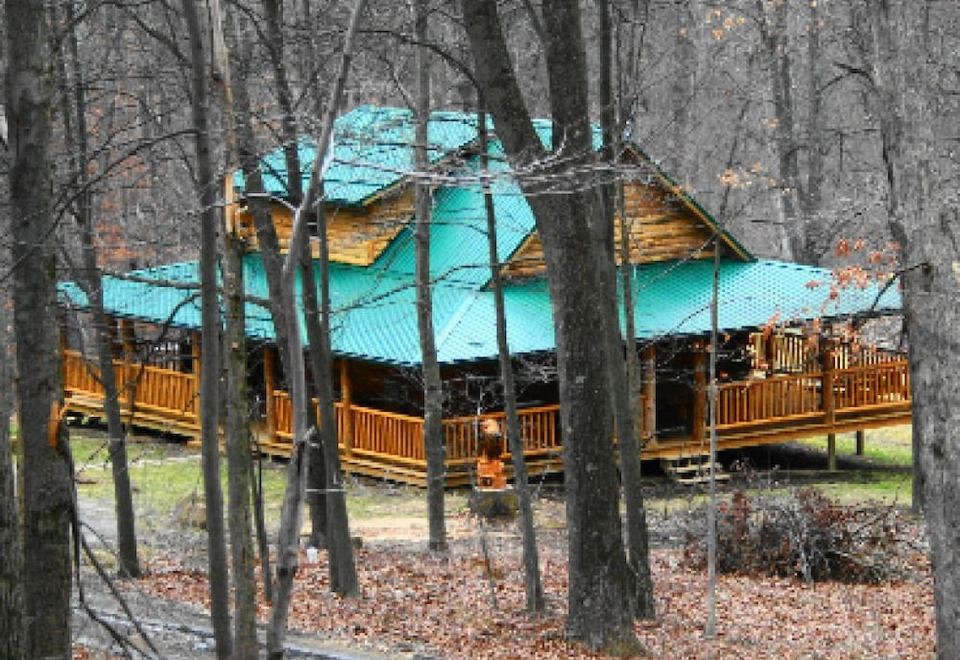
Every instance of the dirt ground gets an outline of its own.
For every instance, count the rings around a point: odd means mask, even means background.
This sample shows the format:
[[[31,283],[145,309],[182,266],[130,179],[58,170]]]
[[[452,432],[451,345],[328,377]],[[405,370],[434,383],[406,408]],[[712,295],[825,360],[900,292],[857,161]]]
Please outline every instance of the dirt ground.
[[[563,621],[566,610],[566,538],[561,485],[556,479],[536,483],[536,509],[541,565],[548,605],[547,614],[532,617],[524,612],[519,534],[515,523],[482,524],[467,511],[465,492],[453,492],[446,497],[450,551],[439,555],[426,551],[427,525],[422,491],[367,480],[351,482],[351,532],[363,542],[356,553],[362,596],[345,600],[328,594],[325,552],[311,565],[303,552],[291,617],[290,658],[572,658],[596,656],[564,641]],[[646,488],[658,617],[636,624],[638,637],[651,658],[925,658],[933,656],[932,587],[918,523],[909,528],[918,539],[907,560],[911,568],[900,580],[876,585],[810,584],[787,578],[720,576],[716,640],[704,639],[706,576],[686,563],[682,546],[685,536],[703,529],[701,492],[678,488],[659,475],[649,477]],[[125,581],[120,589],[162,658],[215,657],[206,611],[206,541],[203,531],[177,520],[175,511],[163,511],[137,492],[141,557],[149,575],[140,580]],[[81,514],[97,553],[109,566],[113,535],[112,499],[99,490],[94,496],[80,488]],[[153,655],[101,581],[86,566],[82,578],[86,600],[97,615]],[[78,657],[113,657],[123,651],[77,602],[75,622]],[[778,460],[790,464],[798,482],[837,481],[836,475],[821,474],[809,448],[794,447]],[[163,466],[179,461],[185,470],[200,459],[196,455],[177,450],[161,459]],[[261,595],[260,614],[264,621],[270,610]],[[853,462],[852,467],[870,472],[871,464]],[[270,527],[274,529],[279,512],[271,511]]]

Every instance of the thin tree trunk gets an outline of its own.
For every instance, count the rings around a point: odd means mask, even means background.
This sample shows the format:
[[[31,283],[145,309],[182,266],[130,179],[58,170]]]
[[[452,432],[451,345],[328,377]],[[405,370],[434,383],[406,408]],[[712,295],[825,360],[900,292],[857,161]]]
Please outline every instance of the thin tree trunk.
[[[281,285],[281,263],[279,245],[268,202],[263,195],[264,190],[259,165],[260,157],[257,150],[251,119],[251,111],[247,80],[249,74],[252,49],[248,26],[244,23],[228,33],[237,37],[234,46],[235,56],[231,58],[231,76],[233,83],[233,115],[236,126],[238,159],[244,176],[244,193],[256,227],[261,257],[266,275],[270,305],[270,310],[276,342],[285,374],[289,372],[288,345],[285,319],[280,304],[282,290]],[[269,603],[273,600],[273,584],[264,517],[262,491],[256,476],[250,471],[250,489],[253,500],[261,567],[261,574],[266,598]]]
[[[489,185],[484,184],[484,199],[491,280],[495,303],[498,358],[503,389],[508,442],[514,468],[514,488],[518,499],[522,537],[526,601],[526,607],[529,612],[542,612],[545,606],[534,521],[522,435],[518,412],[515,381],[507,338],[507,330],[502,280],[498,253],[496,223],[494,204]],[[488,172],[488,146],[485,111],[480,111],[478,120],[482,166],[483,173]]]
[[[60,377],[59,344],[55,297],[56,274],[51,223],[56,222],[52,210],[50,138],[53,99],[50,95],[45,10],[43,3],[8,0],[5,4],[7,73],[6,106],[12,239],[14,322],[17,351],[20,437],[23,449],[23,553],[34,560],[24,563],[23,576],[27,658],[71,658],[70,608],[71,576],[70,526],[72,517],[71,475],[66,462],[66,437],[58,432]]]
[[[214,173],[211,137],[210,95],[208,85],[205,48],[197,4],[189,0],[183,0],[182,5],[190,43],[192,120],[196,133],[197,184],[200,190],[201,212],[201,243],[200,264],[202,341],[201,346],[202,363],[200,391],[201,413],[202,459],[208,546],[208,570],[211,599],[211,617],[218,658],[229,658],[232,653],[232,639],[229,606],[229,581],[219,462],[219,415],[220,337],[221,325],[217,286],[217,228],[220,223],[217,205],[217,184]]]
[[[236,233],[235,209],[229,208],[221,226],[223,238],[222,262],[225,316],[223,347],[226,370],[226,434],[228,469],[228,520],[234,592],[234,631],[233,660],[257,660],[259,653],[256,624],[256,588],[255,573],[256,555],[252,541],[250,484],[252,475],[251,436],[247,383],[247,358],[245,328],[245,289],[243,267],[244,242]],[[230,68],[223,32],[223,22],[219,0],[210,0],[213,41],[213,65],[220,92],[220,111],[225,121],[227,171],[233,171],[238,153]]]
[[[497,133],[515,169],[537,160],[541,177],[519,180],[533,210],[544,249],[557,343],[568,531],[568,637],[595,649],[616,645],[622,649],[636,645],[633,623],[634,582],[623,548],[616,471],[612,443],[611,406],[604,364],[607,358],[602,343],[596,341],[595,320],[605,314],[603,296],[597,285],[596,266],[600,259],[588,221],[588,199],[575,187],[558,194],[553,183],[568,181],[577,176],[568,169],[586,165],[593,158],[587,103],[588,90],[579,6],[575,0],[553,0],[543,2],[554,143],[561,146],[551,167],[531,124],[509,57],[495,0],[464,0],[461,5],[476,67],[476,75],[494,117]]]
[[[10,427],[13,401],[11,396],[14,372],[10,360],[10,340],[6,330],[8,323],[4,297],[0,297],[0,659],[21,660],[25,658],[25,622],[23,614],[23,560],[15,484],[15,476],[12,454]]]
[[[250,440],[250,423],[247,390],[247,370],[244,305],[243,242],[233,234],[225,234],[223,263],[224,293],[226,309],[226,323],[224,341],[227,372],[227,449],[229,502],[228,515],[234,588],[234,658],[256,660],[259,651],[256,627],[256,585],[254,571],[256,556],[252,540],[250,501],[250,484],[253,476]]]
[[[281,115],[281,133],[287,178],[287,198],[292,206],[299,206],[302,198],[302,165],[300,161],[298,147],[298,127],[293,102],[293,96],[285,60],[283,27],[281,19],[282,7],[279,0],[263,0],[268,40],[265,45],[271,61]],[[306,448],[308,464],[307,502],[309,507],[311,526],[310,544],[316,547],[325,547],[327,532],[325,470],[322,451],[319,445],[314,444]],[[315,279],[311,262],[309,241],[304,241],[303,254],[298,255],[304,307],[312,371],[319,365],[314,354],[320,331],[316,315],[318,308]],[[317,422],[314,408],[309,406],[312,396],[308,396],[308,412],[311,425]],[[319,392],[318,374],[314,373],[312,387],[314,393]],[[305,224],[303,231],[308,232]]]
[[[423,432],[427,461],[427,496],[429,523],[429,549],[437,551],[447,550],[447,542],[444,516],[445,450],[442,426],[442,386],[434,334],[430,266],[430,229],[432,206],[432,192],[428,183],[418,182],[416,186],[416,225],[415,229],[416,251],[417,318],[420,342],[424,399],[424,421]],[[429,164],[427,150],[430,109],[430,92],[429,55],[425,46],[417,47],[416,62],[418,81],[414,159],[416,172],[424,176]],[[425,0],[414,0],[415,40],[420,44],[428,44],[427,11]]]
[[[62,112],[66,140],[70,156],[72,176],[77,194],[76,218],[80,229],[83,271],[79,278],[90,303],[93,314],[99,379],[104,391],[104,409],[106,414],[109,443],[108,448],[114,486],[118,555],[118,572],[121,577],[140,577],[135,526],[135,515],[130,484],[126,450],[126,436],[122,421],[119,390],[113,365],[113,354],[109,329],[110,319],[104,311],[101,278],[102,274],[98,266],[93,234],[93,213],[92,194],[87,188],[88,138],[86,112],[85,84],[79,56],[79,49],[72,0],[65,4],[68,29],[69,59],[72,71],[74,97],[72,110],[65,89]],[[63,57],[58,60],[65,86],[67,81]],[[70,116],[76,116],[76,130]]]
[[[311,346],[311,355],[315,355],[315,367],[321,418],[321,441],[327,473],[325,480],[328,491],[325,498],[327,510],[326,515],[330,531],[327,537],[331,591],[346,596],[358,596],[359,590],[346,505],[346,495],[340,463],[337,428],[334,408],[332,374],[333,364],[330,341],[330,317],[331,311],[329,265],[329,253],[326,218],[323,206],[317,205],[318,231],[320,242],[320,271],[321,289],[320,330],[317,343]]]
[[[289,460],[278,542],[277,579],[277,594],[267,631],[267,652],[270,659],[282,658],[284,654],[283,643],[289,611],[294,576],[298,568],[299,550],[298,540],[301,521],[303,492],[306,485],[304,444],[315,441],[315,430],[308,429],[308,418],[305,374],[299,320],[294,297],[294,276],[297,260],[296,255],[301,253],[306,234],[303,230],[307,210],[312,208],[319,198],[322,159],[331,141],[336,110],[342,97],[351,60],[359,19],[366,0],[357,0],[350,21],[343,47],[339,71],[333,87],[317,144],[317,152],[309,183],[302,202],[294,211],[292,239],[288,254],[284,262],[282,277],[282,303],[288,329],[288,345],[294,445]]]
[[[594,237],[598,244],[597,276],[605,301],[604,308],[606,367],[619,445],[621,470],[626,507],[627,557],[634,576],[635,615],[644,618],[652,618],[654,614],[653,587],[649,564],[648,534],[644,504],[640,480],[640,448],[637,438],[634,408],[624,355],[624,342],[620,332],[618,316],[614,243],[614,183],[601,181],[598,190],[600,210],[599,219],[594,228]],[[600,51],[600,93],[603,146],[600,156],[606,165],[615,166],[618,141],[615,135],[614,106],[612,91],[612,43],[608,2],[600,0]],[[626,336],[627,351],[634,352],[634,337]],[[622,268],[629,269],[629,260],[622,263]]]

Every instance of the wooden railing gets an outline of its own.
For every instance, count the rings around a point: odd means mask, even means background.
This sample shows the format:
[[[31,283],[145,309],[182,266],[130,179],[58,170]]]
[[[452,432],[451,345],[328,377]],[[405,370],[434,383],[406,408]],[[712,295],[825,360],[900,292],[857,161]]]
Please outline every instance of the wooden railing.
[[[113,364],[122,410],[130,412],[130,392],[134,394],[133,403],[134,411],[141,409],[180,418],[196,419],[199,413],[197,382],[194,375],[159,367],[127,363],[114,359]],[[79,352],[68,350],[63,353],[64,390],[72,394],[80,394],[102,399],[104,395],[104,389],[98,377],[99,369]]]
[[[352,438],[350,451],[388,456],[403,461],[424,462],[426,458],[423,437],[423,418],[352,405],[349,413],[352,417]],[[561,446],[557,420],[559,405],[553,405],[519,410],[521,433],[527,452],[542,452],[559,451]],[[477,429],[479,419],[492,418],[501,421],[506,416],[502,412],[477,416],[443,419],[442,426],[446,447],[446,459],[449,465],[476,459],[478,447]],[[289,396],[285,391],[275,391],[277,435],[289,443],[292,431],[291,406]],[[344,434],[346,413],[341,402],[336,402],[340,445],[346,449]]]
[[[908,402],[910,398],[909,369],[907,360],[889,361],[884,358],[868,365],[836,370],[831,374],[833,385],[829,392],[824,392],[824,374],[818,373],[774,377],[768,379],[720,384],[718,388],[718,424],[720,428],[777,420],[784,420],[826,413],[831,407],[825,397],[833,397],[832,409],[838,411],[894,403]]]
[[[752,423],[770,420],[777,418],[786,418],[817,413],[823,410],[821,393],[822,379],[820,374],[804,374],[793,376],[780,376],[762,380],[723,383],[718,386],[717,423],[720,427]]]
[[[834,385],[836,408],[839,410],[909,401],[910,394],[909,370],[907,361],[885,362],[876,364],[839,370],[835,374]]]

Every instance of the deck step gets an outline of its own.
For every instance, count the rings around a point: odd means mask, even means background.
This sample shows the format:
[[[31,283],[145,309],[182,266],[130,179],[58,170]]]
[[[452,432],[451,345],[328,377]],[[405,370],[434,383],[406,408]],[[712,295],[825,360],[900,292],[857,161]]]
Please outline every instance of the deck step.
[[[710,477],[710,462],[708,456],[693,455],[675,459],[661,459],[661,465],[667,475],[676,483],[686,485],[696,485],[709,483]],[[714,470],[714,477],[716,481],[725,481],[730,479],[730,475],[718,461],[713,464]]]

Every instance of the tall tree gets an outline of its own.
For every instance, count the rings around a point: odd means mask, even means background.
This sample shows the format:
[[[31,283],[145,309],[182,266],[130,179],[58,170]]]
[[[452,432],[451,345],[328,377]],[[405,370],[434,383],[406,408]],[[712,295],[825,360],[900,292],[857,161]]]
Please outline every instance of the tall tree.
[[[597,255],[588,216],[590,205],[589,196],[576,185],[577,169],[593,160],[592,133],[588,116],[588,88],[579,4],[574,0],[551,0],[544,2],[544,23],[555,157],[549,158],[532,126],[508,53],[495,0],[465,0],[461,4],[479,82],[494,118],[499,136],[533,210],[544,250],[556,332],[562,431],[565,445],[564,464],[568,535],[568,637],[592,648],[637,643],[633,630],[634,584],[624,551],[618,506],[619,496],[612,443],[611,405],[604,366],[607,358],[602,342],[596,342],[594,319],[603,318],[605,301],[596,276]]]
[[[110,318],[104,311],[100,269],[97,262],[97,250],[94,240],[94,197],[88,183],[89,153],[89,136],[86,118],[87,113],[86,88],[80,55],[75,13],[72,0],[64,3],[67,49],[58,59],[64,88],[61,113],[64,124],[64,137],[69,155],[72,185],[76,200],[74,212],[80,235],[82,263],[78,279],[91,305],[99,379],[104,391],[104,402],[109,440],[108,449],[114,488],[119,574],[125,577],[138,577],[140,573],[137,546],[135,518],[126,451],[126,435],[121,416],[120,393],[113,364],[113,351],[110,330]],[[73,95],[72,104],[67,92],[65,61],[69,60]],[[50,6],[56,17],[56,2]]]
[[[445,461],[445,449],[442,425],[442,387],[434,333],[430,267],[430,230],[432,203],[432,193],[429,181],[416,182],[416,224],[415,229],[416,251],[416,275],[417,317],[421,354],[424,401],[424,421],[423,432],[427,458],[427,491],[429,526],[429,547],[433,550],[445,550],[447,545],[444,515]],[[426,0],[414,0],[415,38],[418,44],[416,59],[417,78],[416,123],[414,154],[415,171],[425,180],[428,166],[428,129],[430,114],[430,59],[428,49],[428,20]]]
[[[53,97],[51,90],[45,4],[7,0],[5,10],[7,48],[6,107],[10,161],[9,177],[12,224],[12,247],[14,322],[17,353],[20,435],[23,448],[23,550],[25,558],[23,574],[27,658],[71,658],[70,608],[71,578],[70,524],[72,519],[71,471],[68,466],[65,434],[59,432],[59,341],[55,299],[54,218],[52,208],[50,140]]]
[[[26,657],[24,645],[23,591],[22,572],[23,562],[19,518],[17,509],[10,429],[13,398],[11,394],[14,374],[11,363],[12,353],[8,331],[9,321],[4,297],[0,297],[0,371],[0,657],[20,660]]]
[[[211,602],[211,615],[218,658],[229,658],[232,653],[232,640],[229,606],[229,582],[219,463],[219,394],[221,325],[217,278],[217,234],[220,217],[218,211],[218,185],[215,175],[213,147],[211,141],[212,119],[208,67],[209,52],[204,46],[203,31],[197,5],[190,0],[183,0],[182,5],[190,45],[192,122],[195,134],[197,185],[200,192],[201,212],[201,242],[200,259],[202,358],[200,393],[201,411],[202,456],[208,547],[208,572]]]
[[[292,593],[293,579],[298,569],[299,535],[301,521],[303,492],[306,484],[306,472],[304,444],[316,441],[316,429],[309,426],[308,406],[299,314],[294,299],[294,281],[298,259],[308,235],[304,230],[308,213],[321,201],[324,154],[331,143],[336,110],[342,98],[361,13],[365,5],[365,0],[356,0],[342,48],[339,70],[331,91],[320,134],[316,144],[316,155],[302,203],[293,210],[292,240],[282,270],[282,303],[288,331],[288,350],[294,442],[287,471],[287,477],[278,536],[277,594],[267,631],[267,650],[269,658],[282,658],[284,654],[284,637]],[[344,505],[343,515],[338,521],[346,521],[345,500],[340,496],[337,506]]]
[[[245,290],[243,266],[244,241],[238,234],[234,213],[232,184],[228,179],[225,185],[225,221],[221,227],[222,241],[222,264],[225,316],[223,339],[223,352],[226,371],[226,392],[225,396],[228,474],[228,521],[234,592],[234,633],[233,660],[256,660],[259,656],[256,623],[256,586],[254,571],[256,561],[251,532],[251,484],[253,480],[251,436],[247,384],[247,357],[245,329]],[[238,151],[232,97],[231,70],[225,41],[219,0],[210,0],[213,46],[213,76],[219,90],[220,108],[225,123],[227,171],[235,167]]]
[[[541,612],[545,606],[534,520],[522,434],[518,411],[515,380],[507,336],[507,327],[502,279],[497,244],[497,230],[493,195],[489,183],[485,182],[483,188],[491,282],[495,305],[498,360],[503,391],[508,443],[514,468],[514,487],[518,500],[522,538],[526,602],[526,609],[531,612]],[[483,174],[488,173],[489,161],[488,133],[486,126],[486,112],[480,112],[478,119],[479,140]]]
[[[957,71],[960,7],[955,3],[919,3],[906,0],[870,0],[876,55],[873,79],[878,87],[877,109],[881,122],[881,147],[887,187],[886,199],[890,231],[902,248],[905,326],[909,339],[914,435],[918,441],[925,513],[933,568],[938,659],[960,658],[960,565],[955,557],[960,541],[960,374],[960,350],[956,330],[960,322],[960,207],[955,193],[959,167],[952,142],[960,129],[960,115],[955,96],[945,94],[941,85]]]
[[[597,210],[591,223],[598,261],[596,271],[604,298],[602,319],[606,357],[606,367],[618,440],[626,513],[628,558],[634,579],[634,589],[637,616],[649,618],[654,614],[653,588],[649,564],[648,535],[645,510],[640,481],[640,448],[637,438],[636,413],[631,396],[628,366],[629,359],[624,359],[624,339],[621,335],[619,322],[614,233],[616,189],[609,172],[597,185]],[[599,160],[613,170],[616,164],[620,144],[616,133],[615,110],[612,88],[612,36],[610,10],[606,0],[599,1],[600,18],[600,88],[602,145]],[[634,338],[628,335],[626,339],[626,352],[636,353]],[[621,262],[625,269],[629,269],[629,258]]]

